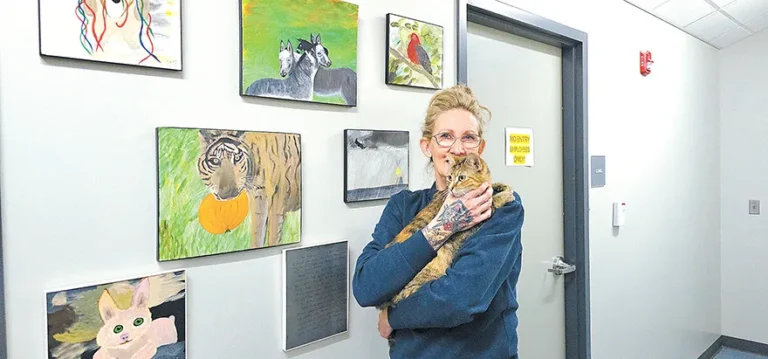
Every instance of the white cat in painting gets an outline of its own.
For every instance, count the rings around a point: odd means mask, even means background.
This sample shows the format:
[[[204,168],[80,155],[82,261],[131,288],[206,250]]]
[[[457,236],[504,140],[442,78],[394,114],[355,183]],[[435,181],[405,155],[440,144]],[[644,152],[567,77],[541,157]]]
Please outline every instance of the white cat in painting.
[[[94,355],[94,359],[152,359],[157,352],[157,347],[177,342],[178,336],[175,325],[175,317],[152,319],[149,307],[150,292],[149,279],[145,278],[140,282],[135,290],[130,308],[123,310],[119,309],[111,295],[106,290],[102,293],[98,305],[100,314],[104,323],[98,332],[96,340],[100,348]]]

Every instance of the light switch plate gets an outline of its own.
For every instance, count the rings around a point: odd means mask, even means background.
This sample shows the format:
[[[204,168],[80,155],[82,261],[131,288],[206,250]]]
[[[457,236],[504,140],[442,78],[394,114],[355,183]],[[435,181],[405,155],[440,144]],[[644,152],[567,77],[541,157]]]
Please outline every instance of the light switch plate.
[[[591,156],[591,187],[593,188],[604,187],[606,184],[606,175],[605,171],[606,161],[606,156]]]
[[[759,215],[760,213],[760,201],[758,200],[749,200],[749,214],[752,215]]]

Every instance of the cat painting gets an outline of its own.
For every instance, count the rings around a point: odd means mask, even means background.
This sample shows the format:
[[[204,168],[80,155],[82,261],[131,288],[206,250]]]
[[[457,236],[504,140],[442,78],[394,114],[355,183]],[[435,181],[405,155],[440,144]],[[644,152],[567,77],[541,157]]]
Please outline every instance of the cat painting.
[[[93,359],[152,359],[160,346],[174,343],[178,340],[174,315],[167,318],[159,318],[153,321],[148,306],[150,292],[149,281],[146,277],[139,284],[134,293],[131,305],[128,309],[120,310],[107,290],[103,291],[98,304],[101,317],[104,323],[97,335],[96,342],[101,347],[95,354]]]
[[[184,270],[180,270],[110,282],[46,292],[47,316],[47,335],[48,359],[186,359],[186,276]]]

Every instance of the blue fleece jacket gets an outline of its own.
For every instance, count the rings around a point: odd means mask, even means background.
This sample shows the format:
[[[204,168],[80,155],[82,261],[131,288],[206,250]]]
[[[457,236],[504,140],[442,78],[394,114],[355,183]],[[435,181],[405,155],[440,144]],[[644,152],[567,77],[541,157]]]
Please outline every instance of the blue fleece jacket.
[[[520,236],[524,218],[524,209],[519,195],[515,192],[515,200],[496,211],[461,248],[454,263],[444,276],[427,284],[389,310],[389,322],[393,330],[394,345],[390,349],[390,358],[446,359],[451,358],[495,359],[512,358],[517,354],[517,309],[516,286],[521,268],[522,248]],[[431,188],[417,191],[402,191],[390,198],[372,235],[373,239],[360,253],[353,276],[353,293],[360,306],[367,307],[379,305],[393,297],[428,263],[437,255],[420,230],[405,242],[384,248],[431,200],[436,190],[434,183]]]

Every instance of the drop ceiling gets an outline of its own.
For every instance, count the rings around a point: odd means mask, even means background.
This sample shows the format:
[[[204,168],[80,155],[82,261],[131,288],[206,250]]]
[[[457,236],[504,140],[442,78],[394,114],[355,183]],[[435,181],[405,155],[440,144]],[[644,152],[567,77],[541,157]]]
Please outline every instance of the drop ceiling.
[[[768,0],[624,0],[627,2],[695,37],[719,49],[725,48],[756,33],[768,28]]]

